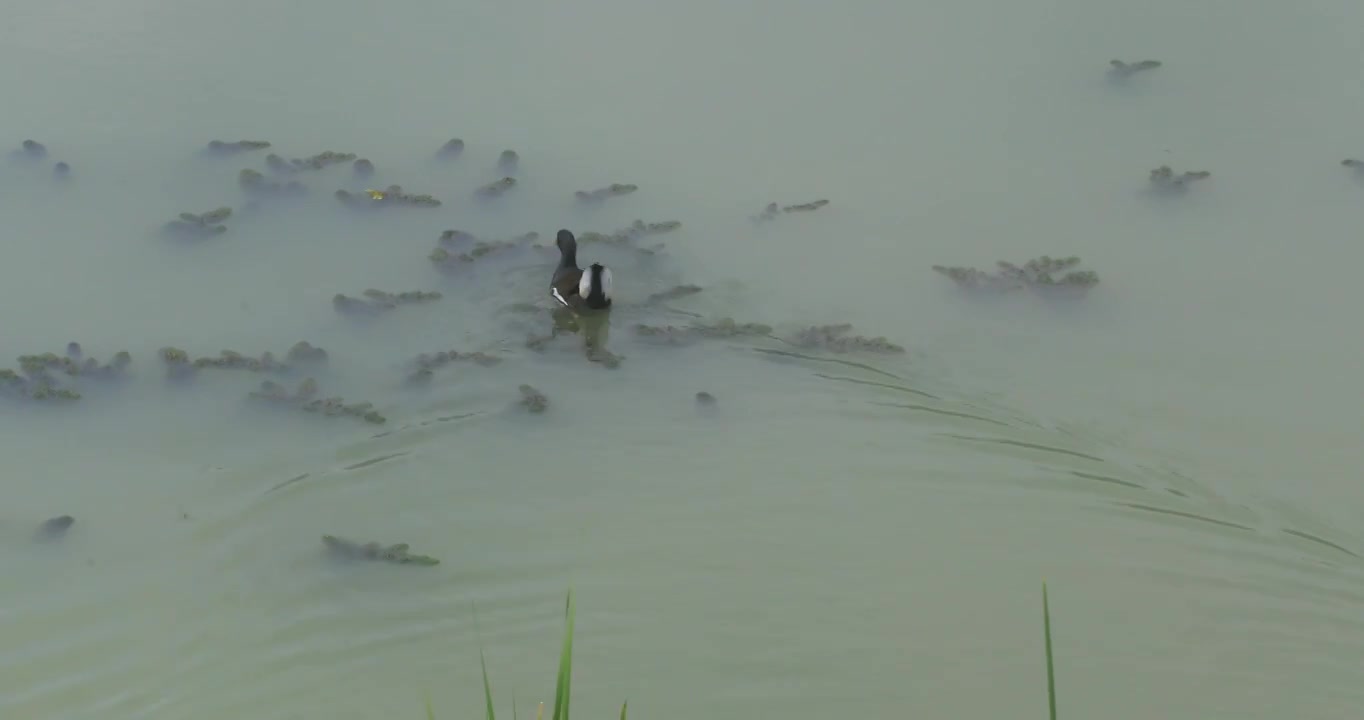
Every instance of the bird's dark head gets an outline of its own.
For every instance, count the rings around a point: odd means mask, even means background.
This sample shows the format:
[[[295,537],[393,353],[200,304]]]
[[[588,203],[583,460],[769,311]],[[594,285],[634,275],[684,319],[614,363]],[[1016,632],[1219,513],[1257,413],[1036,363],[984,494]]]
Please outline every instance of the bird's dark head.
[[[576,251],[577,247],[576,240],[572,232],[566,229],[562,229],[557,232],[556,244],[559,249],[561,254],[560,267],[577,267],[576,258]]]
[[[556,243],[557,247],[563,252],[567,253],[576,251],[576,240],[574,234],[570,231],[566,229],[562,229],[557,232]]]

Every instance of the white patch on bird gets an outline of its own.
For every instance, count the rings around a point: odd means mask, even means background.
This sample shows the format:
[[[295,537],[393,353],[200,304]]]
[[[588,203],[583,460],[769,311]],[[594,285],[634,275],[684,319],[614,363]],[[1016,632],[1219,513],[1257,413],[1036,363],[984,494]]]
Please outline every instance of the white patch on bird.
[[[586,299],[591,293],[593,271],[590,267],[581,274],[579,284],[579,297]]]
[[[605,298],[609,300],[611,298],[612,276],[610,269],[602,266],[600,281],[602,293]]]
[[[554,298],[565,307],[569,307],[569,304],[562,296],[557,288],[552,286],[551,289],[551,293]]]

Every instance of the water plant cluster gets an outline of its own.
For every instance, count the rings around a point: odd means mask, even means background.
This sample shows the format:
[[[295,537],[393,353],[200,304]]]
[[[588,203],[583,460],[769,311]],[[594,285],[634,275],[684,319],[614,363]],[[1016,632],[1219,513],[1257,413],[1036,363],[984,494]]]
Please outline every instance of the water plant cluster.
[[[206,243],[232,242],[234,220],[264,206],[284,204],[313,194],[340,167],[349,165],[350,182],[368,183],[379,171],[373,161],[357,152],[333,150],[293,157],[265,139],[213,140],[198,151],[213,163],[262,158],[257,167],[240,167],[235,171],[240,202],[223,201],[211,209],[186,210],[159,226],[162,237],[171,242],[200,246]],[[796,348],[836,353],[903,353],[905,348],[885,338],[854,335],[849,323],[777,331],[772,324],[701,315],[673,305],[705,291],[700,285],[685,282],[657,288],[641,299],[620,298],[615,307],[634,336],[657,346],[667,347],[743,337],[781,342]],[[171,344],[157,350],[167,380],[184,383],[211,371],[240,371],[289,379],[292,387],[267,379],[243,394],[267,407],[289,408],[327,417],[355,417],[377,425],[389,421],[377,403],[321,394],[322,372],[335,356],[302,340],[282,355],[223,349],[216,355],[197,355]],[[81,358],[79,345],[72,343],[65,356],[52,353],[22,356],[19,369],[0,369],[0,399],[65,404],[82,399],[81,383],[130,377],[133,373],[133,353],[121,349],[107,365]],[[505,238],[484,238],[466,230],[453,228],[442,231],[425,259],[435,271],[433,282],[457,283],[469,272],[480,272],[487,263],[533,261],[552,267],[559,251],[536,230]],[[538,302],[517,301],[503,308],[510,314],[533,319],[535,326],[526,328],[522,347],[534,353],[546,353],[561,339],[579,334],[585,358],[604,368],[618,368],[627,358],[607,348],[607,323],[595,323]],[[635,220],[621,227],[577,232],[579,245],[600,247],[609,252],[631,254],[644,261],[643,276],[667,248],[660,238],[682,234],[681,219]],[[355,295],[337,291],[330,299],[336,314],[358,321],[375,321],[402,308],[441,305],[449,293],[430,287],[394,291],[368,288]],[[344,207],[369,211],[400,207],[439,209],[444,203],[433,195],[408,193],[397,183],[355,191],[337,188],[333,193]],[[504,356],[480,349],[444,350],[421,354],[394,386],[411,387],[430,383],[439,368],[451,362],[469,360],[480,366],[496,365]],[[473,189],[472,197],[503,207],[517,187],[523,159],[515,150],[503,149],[497,157],[496,168],[501,178]],[[644,192],[637,183],[613,182],[591,189],[571,191],[580,205],[595,207]],[[830,205],[828,198],[796,203],[770,203],[756,222],[772,222],[785,215],[813,213]],[[546,394],[527,383],[516,383],[516,405],[538,415],[550,409]],[[435,161],[449,164],[467,156],[468,146],[462,138],[451,138],[434,152]],[[24,164],[48,157],[48,147],[28,138],[10,156]],[[685,324],[651,322],[652,316],[689,317]],[[62,162],[62,174],[70,175],[70,166]],[[523,327],[523,321],[515,319],[509,327]]]

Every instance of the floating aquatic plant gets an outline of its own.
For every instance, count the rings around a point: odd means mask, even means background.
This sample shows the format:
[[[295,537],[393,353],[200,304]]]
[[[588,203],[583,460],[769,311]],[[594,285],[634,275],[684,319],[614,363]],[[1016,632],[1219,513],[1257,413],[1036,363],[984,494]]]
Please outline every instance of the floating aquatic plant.
[[[999,272],[989,273],[972,267],[933,265],[932,270],[949,278],[959,287],[967,291],[1002,294],[1027,289],[1046,294],[1058,292],[1082,295],[1099,283],[1099,276],[1093,271],[1074,270],[1081,262],[1079,257],[1054,258],[1046,255],[1029,260],[1021,266],[1005,261],[997,261]]]
[[[1148,178],[1152,187],[1161,190],[1175,192],[1184,192],[1192,182],[1211,177],[1210,171],[1186,171],[1177,175],[1169,165],[1163,165],[1150,171]]]
[[[829,199],[818,199],[809,202],[782,206],[775,202],[769,203],[760,214],[750,217],[755,222],[764,222],[772,220],[782,213],[813,212],[829,204]]]
[[[262,140],[250,140],[224,141],[215,139],[210,141],[205,149],[209,154],[220,155],[231,155],[269,148],[271,147],[271,142]]]
[[[400,306],[433,302],[442,299],[442,293],[426,291],[406,291],[394,293],[371,288],[363,291],[362,297],[353,297],[339,293],[334,296],[332,301],[334,309],[340,313],[350,315],[370,315],[395,309]]]
[[[1110,62],[1110,68],[1108,71],[1110,77],[1117,79],[1124,79],[1139,72],[1152,70],[1163,66],[1161,61],[1148,59],[1129,63],[1118,59],[1112,59]]]
[[[328,551],[340,558],[352,560],[380,561],[398,564],[410,564],[422,566],[433,566],[439,564],[439,560],[430,556],[413,554],[408,551],[410,547],[406,542],[385,546],[377,542],[361,543],[332,535],[323,535],[322,540]]]

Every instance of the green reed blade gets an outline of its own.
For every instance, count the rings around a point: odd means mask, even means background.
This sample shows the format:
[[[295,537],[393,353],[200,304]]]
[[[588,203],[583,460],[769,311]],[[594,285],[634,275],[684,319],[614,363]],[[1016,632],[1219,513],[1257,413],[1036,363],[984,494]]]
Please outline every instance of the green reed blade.
[[[487,720],[495,720],[494,706],[486,666],[486,661],[482,650],[480,650],[480,660],[482,668],[483,681],[485,690],[486,708]]]
[[[1043,588],[1044,631],[1045,641],[1048,691],[1051,720],[1056,720],[1057,716],[1052,644],[1047,587],[1044,580]]]
[[[426,715],[428,720],[435,720],[434,712],[429,693],[427,693],[425,700]]]
[[[574,626],[574,606],[572,589],[569,589],[566,604],[566,629],[561,654],[552,720],[569,720],[570,691],[571,681],[571,661],[572,641]]]
[[[494,706],[491,691],[490,684],[487,672],[485,655],[481,645],[481,630],[478,619],[476,603],[472,603],[471,607],[476,634],[479,640],[480,648],[480,662],[482,670],[482,677],[485,691],[486,711],[487,720],[495,720]]]
[[[492,686],[488,681],[488,661],[483,659],[483,650],[479,650],[479,664],[483,666],[483,696],[488,702],[488,720],[496,720],[492,711]]]
[[[620,718],[620,720],[626,720],[627,714],[628,700],[623,703]]]

